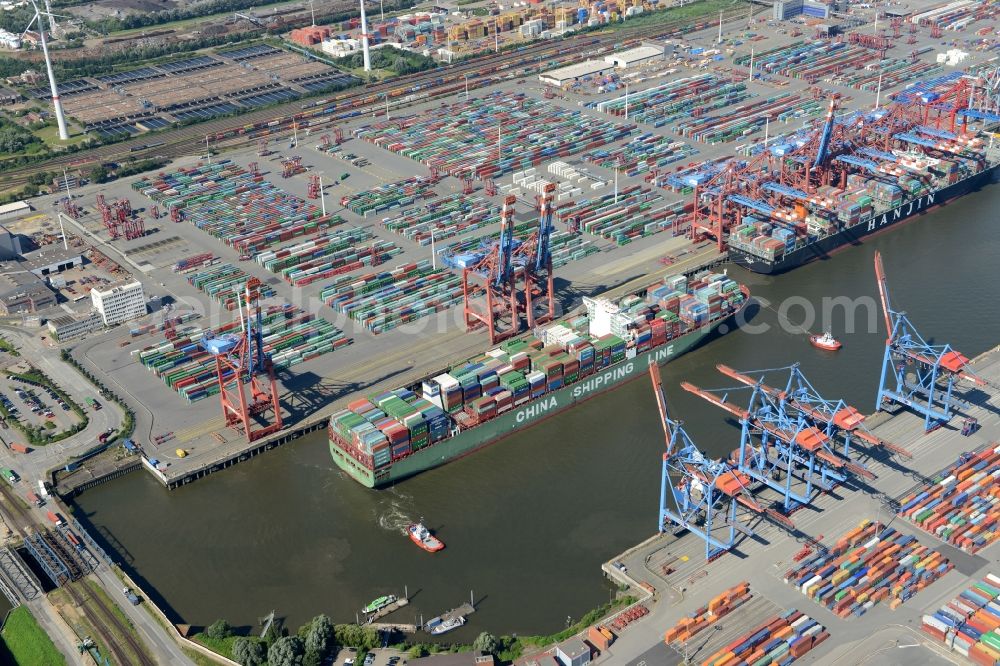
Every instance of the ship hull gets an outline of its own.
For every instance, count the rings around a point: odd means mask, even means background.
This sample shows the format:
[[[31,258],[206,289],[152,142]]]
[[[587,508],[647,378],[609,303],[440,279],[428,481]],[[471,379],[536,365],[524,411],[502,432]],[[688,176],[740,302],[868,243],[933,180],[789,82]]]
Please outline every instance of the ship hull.
[[[739,310],[724,318],[696,330],[691,331],[663,345],[635,355],[530,402],[514,408],[475,427],[467,429],[398,460],[379,470],[371,470],[361,464],[347,452],[351,444],[343,440],[332,428],[328,428],[331,457],[338,466],[358,482],[370,488],[381,488],[428,470],[445,464],[528,427],[620,385],[644,375],[650,361],[663,365],[689,351],[724,326],[734,329],[733,322],[745,309],[750,299],[746,299]]]
[[[845,246],[860,244],[865,237],[885,230],[891,226],[908,220],[937,206],[961,197],[991,182],[998,167],[993,167],[958,182],[926,195],[905,202],[901,205],[886,212],[863,219],[857,224],[785,254],[782,258],[771,261],[734,247],[730,247],[730,259],[735,263],[753,272],[763,274],[780,274],[815,260],[828,259],[834,251]]]

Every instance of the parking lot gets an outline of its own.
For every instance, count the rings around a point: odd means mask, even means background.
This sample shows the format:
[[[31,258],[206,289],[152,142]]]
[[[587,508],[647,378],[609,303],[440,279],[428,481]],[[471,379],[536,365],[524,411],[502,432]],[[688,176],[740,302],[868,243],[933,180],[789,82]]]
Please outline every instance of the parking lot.
[[[71,410],[71,406],[60,399],[58,394],[46,387],[34,385],[15,377],[3,375],[0,378],[0,401],[9,414],[26,426],[35,427],[43,427],[55,433],[68,429],[79,421],[79,417]],[[52,423],[51,427],[45,423]]]

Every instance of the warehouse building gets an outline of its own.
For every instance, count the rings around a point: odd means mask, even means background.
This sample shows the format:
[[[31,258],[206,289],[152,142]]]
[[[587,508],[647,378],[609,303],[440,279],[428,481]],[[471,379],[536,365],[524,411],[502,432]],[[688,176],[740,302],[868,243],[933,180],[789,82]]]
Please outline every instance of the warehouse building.
[[[656,61],[662,60],[664,56],[664,48],[659,46],[645,44],[640,46],[617,53],[606,56],[605,61],[617,68],[622,69],[632,68]]]
[[[11,219],[27,214],[33,210],[31,206],[26,201],[19,201],[0,206],[0,220]]]
[[[6,261],[18,258],[22,253],[22,248],[19,236],[11,234],[9,230],[0,225],[0,260]]]
[[[86,335],[93,332],[103,329],[103,323],[99,313],[92,311],[84,315],[76,316],[64,315],[48,320],[47,325],[50,332],[60,341],[65,341]]]
[[[37,312],[55,306],[57,302],[55,293],[39,278],[30,272],[22,269],[16,264],[5,264],[0,266],[0,314],[7,315]]]
[[[73,248],[65,249],[60,245],[49,245],[36,250],[22,254],[24,268],[40,278],[44,278],[50,275],[60,273],[66,270],[83,266],[83,258],[79,251]]]
[[[543,84],[558,86],[568,85],[590,76],[601,75],[613,70],[615,66],[605,61],[589,60],[539,74],[539,79]]]
[[[828,19],[830,16],[830,6],[821,2],[810,0],[776,0],[772,6],[773,13],[772,18],[777,21],[788,20],[801,15],[812,18]]]
[[[142,285],[138,280],[129,283],[116,285],[104,290],[92,289],[90,293],[94,307],[100,315],[105,326],[113,326],[139,318],[145,315],[147,311],[147,305]]]

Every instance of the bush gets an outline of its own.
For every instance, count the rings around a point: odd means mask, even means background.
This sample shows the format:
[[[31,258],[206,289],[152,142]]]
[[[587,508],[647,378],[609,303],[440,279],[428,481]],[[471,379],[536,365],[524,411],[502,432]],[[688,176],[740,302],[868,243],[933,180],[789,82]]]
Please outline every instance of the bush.
[[[225,619],[219,619],[207,627],[203,633],[211,639],[220,640],[224,639],[232,635],[232,627]]]

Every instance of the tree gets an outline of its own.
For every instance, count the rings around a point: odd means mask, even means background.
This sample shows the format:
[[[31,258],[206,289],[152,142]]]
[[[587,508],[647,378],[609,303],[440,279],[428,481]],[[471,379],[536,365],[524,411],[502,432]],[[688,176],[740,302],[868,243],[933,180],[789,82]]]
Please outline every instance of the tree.
[[[204,635],[209,638],[216,640],[222,640],[232,635],[232,627],[225,619],[219,619],[207,627],[204,632]]]
[[[89,180],[94,183],[105,183],[109,177],[109,171],[102,163],[92,168],[89,173]]]
[[[333,648],[334,640],[334,625],[328,616],[322,614],[315,617],[308,626],[304,639],[305,661],[307,665],[314,664],[318,665],[327,657]]]
[[[304,653],[304,644],[301,638],[297,636],[288,636],[277,639],[270,647],[267,654],[267,660],[268,666],[302,666]]]
[[[232,649],[233,659],[244,666],[262,666],[265,662],[267,655],[266,648],[264,644],[252,639],[244,637],[240,637],[233,642]]]
[[[496,654],[499,650],[499,642],[495,636],[488,632],[481,632],[472,645],[474,649],[483,653],[490,654]]]

